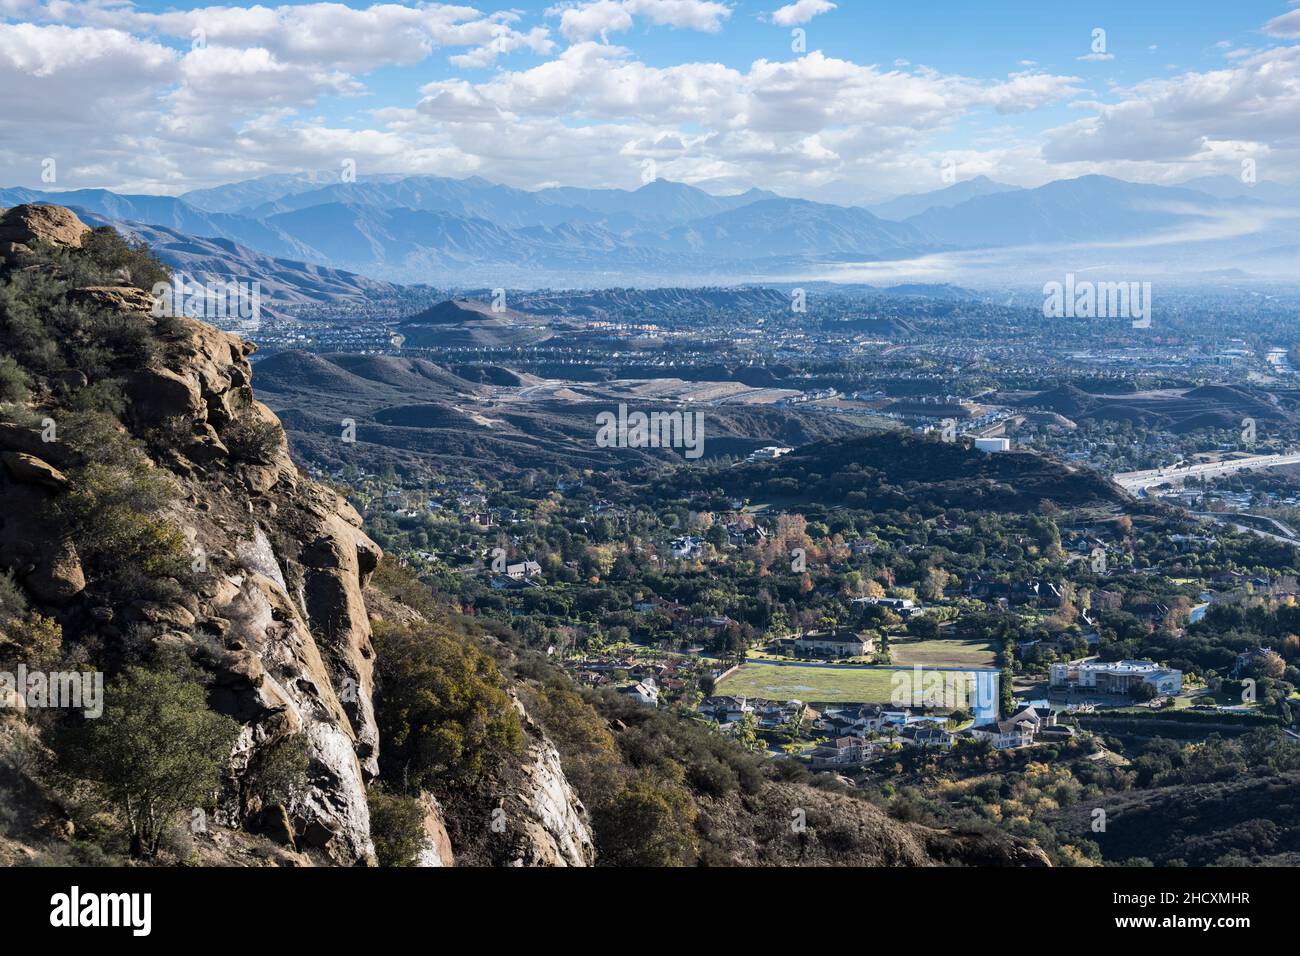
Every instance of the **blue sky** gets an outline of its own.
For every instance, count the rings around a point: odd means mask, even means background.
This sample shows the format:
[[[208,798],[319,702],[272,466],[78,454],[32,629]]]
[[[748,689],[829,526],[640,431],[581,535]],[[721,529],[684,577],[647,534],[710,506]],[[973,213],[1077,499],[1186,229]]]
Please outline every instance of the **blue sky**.
[[[0,0],[0,87],[14,91],[0,111],[0,185],[91,186],[169,193],[267,173],[332,168],[350,159],[360,171],[477,175],[526,188],[555,184],[636,187],[649,173],[727,192],[756,186],[813,198],[860,201],[944,186],[944,169],[1027,185],[1093,172],[1152,182],[1176,182],[1202,175],[1236,174],[1245,160],[1257,162],[1263,179],[1300,180],[1300,7],[1284,0],[1223,2],[990,3],[737,0],[585,0],[491,4],[306,3],[275,6]],[[795,26],[806,31],[806,49],[791,49]],[[1095,28],[1105,30],[1105,53],[1093,52]],[[59,172],[54,183],[41,176],[53,157]]]

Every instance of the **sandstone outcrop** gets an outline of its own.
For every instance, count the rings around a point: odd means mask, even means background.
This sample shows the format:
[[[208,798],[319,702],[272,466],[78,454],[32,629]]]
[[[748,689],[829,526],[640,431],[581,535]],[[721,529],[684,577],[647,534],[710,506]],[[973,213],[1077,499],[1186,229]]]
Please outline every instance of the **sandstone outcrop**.
[[[9,260],[38,242],[64,248],[77,248],[81,246],[83,235],[91,229],[69,209],[59,206],[24,204],[6,210],[0,218],[0,257]]]
[[[91,632],[109,649],[128,634],[186,648],[212,672],[209,703],[241,723],[218,816],[227,824],[252,830],[277,819],[276,838],[293,849],[347,864],[373,861],[365,781],[377,772],[378,737],[371,698],[374,650],[362,592],[382,553],[361,529],[361,518],[335,492],[303,477],[293,463],[278,419],[252,394],[251,344],[190,317],[153,318],[151,295],[130,286],[94,286],[71,290],[67,298],[92,308],[136,314],[153,326],[157,358],[143,367],[120,370],[128,402],[122,422],[180,486],[181,496],[164,516],[181,531],[194,554],[194,580],[174,599],[139,601],[88,582],[74,543],[51,534],[50,504],[66,491],[78,456],[18,416],[0,424],[0,568],[13,570],[38,611],[57,616],[69,635]],[[264,808],[243,783],[263,753],[293,736],[303,743],[308,759],[307,782],[282,806]],[[87,228],[71,211],[51,206],[19,206],[0,216],[0,244],[79,246]],[[74,390],[88,383],[85,373],[66,373],[49,385]]]
[[[360,518],[336,493],[302,477],[291,460],[278,420],[251,396],[250,344],[190,318],[169,319],[164,363],[138,371],[129,382],[129,423],[142,433],[165,422],[180,422],[194,437],[170,463],[191,497],[207,506],[174,517],[211,569],[198,591],[194,628],[222,644],[226,653],[218,660],[214,705],[244,723],[231,768],[236,779],[254,763],[259,752],[295,734],[304,738],[309,756],[309,786],[283,809],[282,837],[300,850],[320,850],[339,862],[362,862],[373,857],[364,782],[377,771],[378,736],[371,702],[373,647],[362,592],[382,553],[359,528]],[[252,422],[275,432],[255,458],[240,459],[231,452],[229,437]],[[249,823],[264,819],[263,806],[240,806],[232,796],[225,810]],[[186,618],[173,611],[152,611],[155,622],[188,631]]]
[[[60,471],[42,459],[24,452],[5,450],[0,453],[0,558],[0,571],[11,571],[38,602],[54,605],[62,604],[80,595],[85,590],[86,580],[75,545],[64,537],[52,533],[44,517],[52,497],[65,487],[67,480]],[[29,436],[29,432],[14,430],[8,435]],[[0,434],[0,448],[5,444],[5,434]],[[28,444],[23,437],[12,444]]]

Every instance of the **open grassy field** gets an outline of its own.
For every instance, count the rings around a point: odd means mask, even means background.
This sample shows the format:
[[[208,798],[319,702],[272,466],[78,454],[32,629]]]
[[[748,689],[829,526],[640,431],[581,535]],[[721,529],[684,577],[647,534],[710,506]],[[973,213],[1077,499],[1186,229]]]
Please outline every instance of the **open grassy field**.
[[[891,695],[891,668],[869,669],[840,667],[786,666],[749,661],[719,684],[716,693],[780,700],[794,699],[829,702],[841,701],[888,703]]]
[[[995,665],[995,649],[987,642],[938,638],[940,639],[914,641],[890,639],[891,660],[898,666],[912,666],[918,664],[925,666],[987,667]]]

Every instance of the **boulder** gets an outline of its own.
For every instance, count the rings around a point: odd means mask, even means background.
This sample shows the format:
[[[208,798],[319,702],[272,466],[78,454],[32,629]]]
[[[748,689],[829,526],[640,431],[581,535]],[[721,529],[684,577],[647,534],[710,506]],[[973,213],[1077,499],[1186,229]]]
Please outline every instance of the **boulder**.
[[[0,245],[6,242],[27,245],[38,242],[65,248],[80,248],[84,234],[91,229],[70,210],[60,206],[25,204],[8,209],[0,219]]]
[[[29,454],[7,450],[0,452],[0,461],[14,480],[20,483],[37,485],[55,490],[60,490],[67,486],[68,480],[60,471],[41,459]]]
[[[72,599],[84,591],[86,584],[84,574],[76,548],[70,540],[64,539],[53,543],[37,562],[35,569],[24,577],[23,583],[27,590],[40,601],[47,603],[62,603]]]
[[[16,264],[22,255],[31,252],[30,247],[21,243],[17,243],[10,241],[0,242],[0,260],[10,264]]]
[[[58,465],[66,464],[70,459],[67,449],[56,441],[47,442],[43,440],[41,429],[25,427],[11,422],[0,422],[0,448],[24,453]]]
[[[229,451],[225,444],[221,441],[215,429],[207,421],[195,425],[191,439],[182,450],[183,454],[193,462],[201,464],[209,464],[216,461],[223,460],[229,456]]]
[[[196,382],[169,369],[160,367],[139,370],[133,373],[128,380],[128,393],[132,401],[132,413],[139,424],[146,427],[160,425],[169,418],[180,417],[190,421],[206,419],[206,409]]]
[[[128,610],[128,619],[161,626],[168,626],[183,631],[191,630],[195,623],[195,616],[181,604],[164,604],[152,602],[136,601]]]

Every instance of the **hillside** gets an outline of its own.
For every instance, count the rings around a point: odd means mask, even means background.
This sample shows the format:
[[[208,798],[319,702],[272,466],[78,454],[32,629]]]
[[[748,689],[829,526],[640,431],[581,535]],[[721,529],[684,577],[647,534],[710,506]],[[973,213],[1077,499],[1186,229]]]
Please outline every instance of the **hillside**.
[[[503,367],[458,365],[453,370],[421,360],[390,357],[313,354],[290,351],[278,353],[256,364],[260,389],[288,428],[296,453],[330,469],[346,462],[338,440],[343,419],[357,422],[357,442],[370,456],[370,464],[388,460],[473,474],[514,474],[529,468],[566,468],[576,460],[611,468],[623,468],[681,457],[679,449],[601,448],[595,442],[597,415],[632,399],[648,410],[680,411],[681,405],[665,398],[641,397],[636,380],[543,384],[539,378]],[[859,431],[852,421],[773,405],[727,404],[707,409],[705,456],[745,455],[757,448],[775,443],[798,445]],[[772,383],[770,369],[711,369],[723,381],[739,380],[762,388]],[[483,319],[452,325],[433,324],[422,328],[439,339],[462,328],[495,327],[500,317],[489,312]]]
[[[1184,433],[1198,428],[1239,429],[1244,418],[1254,418],[1259,424],[1295,418],[1297,409],[1276,404],[1268,392],[1249,386],[1218,385],[1144,392],[1120,389],[1114,395],[1087,391],[1068,384],[1021,399],[1020,405],[1052,411],[1076,421],[1127,421],[1166,428],[1176,433]]]
[[[914,503],[933,507],[1012,512],[1035,512],[1047,501],[1062,507],[1117,507],[1130,499],[1121,489],[1094,471],[1065,465],[1030,453],[985,454],[962,443],[949,443],[899,430],[808,444],[772,462],[747,463],[727,471],[716,479],[727,494],[759,501],[806,502],[831,506],[840,502],[877,509],[905,508]],[[678,488],[706,489],[690,475],[677,475]]]
[[[127,680],[200,697],[210,726],[222,730],[214,750],[216,794],[209,809],[213,831],[257,834],[309,863],[361,864],[376,859],[372,819],[386,721],[366,589],[383,556],[361,529],[359,516],[335,491],[306,479],[292,463],[279,421],[251,392],[250,344],[195,320],[151,316],[149,297],[133,285],[70,289],[64,271],[73,262],[80,277],[93,271],[112,242],[58,207],[17,207],[0,219],[0,235],[9,242],[0,313],[0,341],[22,370],[0,404],[0,558],[22,591],[1,590],[0,651],[10,665],[15,647],[30,657],[37,635],[57,635],[39,646],[56,661],[93,661],[113,681]],[[492,846],[474,849],[470,859],[585,864],[592,858],[585,816],[539,730],[513,719],[512,747],[492,771],[497,796],[517,805],[517,826]],[[71,825],[56,832],[77,833],[90,809],[57,786],[57,778],[30,771],[8,783]],[[70,716],[42,735],[56,764],[73,758],[60,742],[81,730]],[[52,852],[49,829],[24,830],[20,819],[17,852],[29,856]],[[166,833],[136,834],[129,851],[152,859]],[[60,440],[43,443],[38,421],[51,414],[64,425]],[[159,267],[138,255],[125,271],[140,281]],[[84,321],[71,300],[90,305],[89,319],[79,336],[67,336],[66,323]],[[91,757],[65,769],[95,778],[104,769]],[[490,678],[479,692],[505,703],[506,685]],[[459,796],[474,790],[460,782],[429,790]],[[46,334],[68,344],[53,350],[40,344]],[[19,321],[33,313],[44,323],[40,330]],[[445,825],[429,813],[430,834]],[[281,784],[264,782],[272,765]],[[108,853],[127,851],[108,839]]]
[[[1109,861],[1146,860],[1155,865],[1197,867],[1235,865],[1300,866],[1300,808],[1296,796],[1300,773],[1292,771],[1273,775],[1251,772],[1231,779],[1134,791],[1113,796],[1099,803],[1106,813],[1106,830],[1092,835]],[[1078,806],[1058,815],[1060,829],[1089,828],[1096,804]]]

